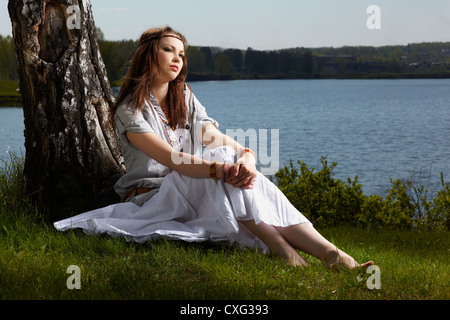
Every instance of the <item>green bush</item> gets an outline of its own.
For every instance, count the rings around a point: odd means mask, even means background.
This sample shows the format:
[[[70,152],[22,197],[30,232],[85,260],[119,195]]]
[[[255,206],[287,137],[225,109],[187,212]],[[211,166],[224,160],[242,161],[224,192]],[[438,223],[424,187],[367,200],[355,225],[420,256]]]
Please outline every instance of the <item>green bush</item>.
[[[352,224],[360,214],[361,208],[365,200],[362,189],[362,185],[358,183],[358,176],[352,181],[349,177],[346,183],[333,177],[333,170],[337,165],[334,161],[329,167],[326,157],[321,157],[322,169],[316,172],[315,169],[309,169],[307,165],[303,162],[297,161],[300,166],[300,171],[294,168],[291,161],[290,166],[282,169],[275,175],[277,186],[287,197],[296,208],[303,213],[316,225],[321,227],[334,226],[344,224]]]
[[[441,177],[443,189],[439,191],[434,199],[430,199],[430,192],[421,185],[417,188],[411,180],[390,180],[391,186],[385,197],[378,195],[363,195],[362,185],[358,183],[358,175],[352,181],[349,177],[346,182],[333,177],[333,170],[337,165],[334,161],[329,167],[326,157],[321,157],[322,168],[318,171],[311,169],[303,162],[298,161],[299,170],[295,169],[291,161],[290,167],[285,167],[275,174],[276,183],[280,189],[297,209],[307,216],[317,227],[325,227],[343,225],[371,228],[389,228],[409,230],[449,230],[450,194],[450,186],[446,185]]]
[[[441,172],[442,189],[438,193],[436,197],[432,201],[432,209],[430,213],[426,217],[425,224],[431,227],[431,229],[442,230],[450,230],[450,185],[444,183],[442,174]]]

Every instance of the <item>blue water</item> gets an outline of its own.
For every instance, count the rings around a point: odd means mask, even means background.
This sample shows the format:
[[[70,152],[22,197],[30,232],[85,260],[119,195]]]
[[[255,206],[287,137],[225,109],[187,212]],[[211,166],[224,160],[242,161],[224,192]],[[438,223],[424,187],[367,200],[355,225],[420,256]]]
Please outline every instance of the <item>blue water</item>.
[[[336,161],[335,177],[342,179],[353,178],[357,175],[365,193],[383,194],[388,187],[390,177],[412,179],[432,188],[440,187],[440,172],[444,173],[445,180],[450,182],[450,80],[252,80],[250,81],[208,82],[191,83],[193,90],[210,115],[219,121],[224,132],[227,128],[256,129],[278,129],[280,133],[280,167],[288,165],[290,160],[302,160],[311,168],[321,168],[320,156],[327,156],[328,162]]]
[[[320,156],[327,156],[329,164],[336,160],[335,177],[343,180],[358,175],[365,194],[383,194],[388,187],[390,178],[414,179],[431,189],[440,187],[440,172],[444,173],[445,182],[450,182],[450,80],[250,80],[243,81],[192,82],[191,86],[198,99],[206,108],[209,115],[217,119],[223,132],[240,129],[244,132],[256,132],[258,140],[264,136],[262,129],[267,129],[268,133],[279,130],[279,154],[271,154],[277,148],[271,148],[271,135],[268,136],[268,155],[279,158],[279,169],[292,161],[302,160],[311,168],[320,169]],[[0,108],[0,159],[8,158],[8,152],[24,152],[23,123],[23,111],[19,108]],[[256,152],[262,154],[258,147]]]
[[[0,160],[6,160],[10,159],[10,153],[17,155],[25,154],[24,139],[24,119],[23,112],[22,108],[13,107],[9,108],[3,107],[0,110]]]

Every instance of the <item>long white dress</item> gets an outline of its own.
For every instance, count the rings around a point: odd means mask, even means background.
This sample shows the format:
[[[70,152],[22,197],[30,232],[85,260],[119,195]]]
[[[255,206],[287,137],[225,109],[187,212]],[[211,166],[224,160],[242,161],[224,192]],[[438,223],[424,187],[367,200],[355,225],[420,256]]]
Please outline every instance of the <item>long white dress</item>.
[[[54,223],[55,228],[61,231],[79,228],[89,234],[108,234],[115,237],[123,237],[130,241],[143,242],[160,238],[176,239],[190,242],[213,241],[226,241],[251,248],[256,247],[263,251],[268,251],[267,246],[247,230],[239,221],[254,220],[257,224],[263,222],[269,225],[282,227],[309,222],[307,218],[297,210],[271,181],[259,173],[253,189],[241,190],[219,180],[193,178],[187,177],[160,165],[131,146],[124,134],[127,130],[138,132],[155,132],[172,144],[176,150],[181,150],[183,139],[164,125],[164,116],[153,98],[152,105],[146,105],[147,109],[143,109],[144,114],[133,114],[131,119],[126,120],[126,110],[119,108],[118,131],[125,157],[127,172],[116,184],[116,191],[123,196],[131,188],[145,186],[155,188],[152,192],[137,197],[127,202],[119,203],[77,215]],[[235,151],[227,146],[214,149],[207,149],[200,154],[204,159],[230,163],[234,163],[237,157]],[[193,110],[189,107],[192,116],[187,131],[192,133],[198,124],[202,125],[208,121],[217,124],[213,119],[207,117],[203,108],[194,97],[196,105]]]

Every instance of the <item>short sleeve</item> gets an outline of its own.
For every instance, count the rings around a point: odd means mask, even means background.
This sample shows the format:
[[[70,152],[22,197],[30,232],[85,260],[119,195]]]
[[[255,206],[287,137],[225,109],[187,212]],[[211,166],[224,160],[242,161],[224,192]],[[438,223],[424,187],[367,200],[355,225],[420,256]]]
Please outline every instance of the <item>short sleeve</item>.
[[[202,133],[202,129],[206,124],[212,123],[216,128],[220,128],[218,122],[214,119],[208,116],[205,108],[199,101],[192,92],[189,87],[187,87],[186,98],[186,103],[189,107],[189,111],[191,115],[192,125],[190,131],[191,137],[192,138],[188,140],[192,143],[189,145],[185,145],[183,150],[190,150],[190,153],[195,155],[200,154],[202,149],[205,145],[203,144]]]
[[[117,128],[120,134],[124,134],[126,132],[140,133],[149,132],[155,132],[151,127],[150,123],[144,118],[142,111],[137,110],[135,111],[130,109],[125,106],[127,105],[122,105],[117,109],[116,114],[116,120]]]

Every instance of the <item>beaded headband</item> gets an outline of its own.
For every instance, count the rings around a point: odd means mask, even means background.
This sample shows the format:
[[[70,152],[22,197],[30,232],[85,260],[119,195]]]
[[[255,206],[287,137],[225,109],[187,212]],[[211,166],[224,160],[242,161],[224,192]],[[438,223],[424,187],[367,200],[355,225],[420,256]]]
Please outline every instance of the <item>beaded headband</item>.
[[[184,41],[181,38],[181,37],[175,35],[169,34],[165,35],[159,36],[153,36],[140,42],[139,45],[142,45],[146,43],[152,41],[150,40],[157,39],[167,37],[169,37],[174,38],[180,40],[184,45]]]
[[[181,37],[175,35],[169,34],[165,35],[159,36],[151,36],[151,37],[140,42],[139,45],[140,46],[154,39],[158,39],[166,37],[169,37],[174,38],[180,40],[183,44],[183,45],[185,44]],[[127,68],[129,67],[132,60],[136,52],[133,52],[128,59],[127,64]]]

